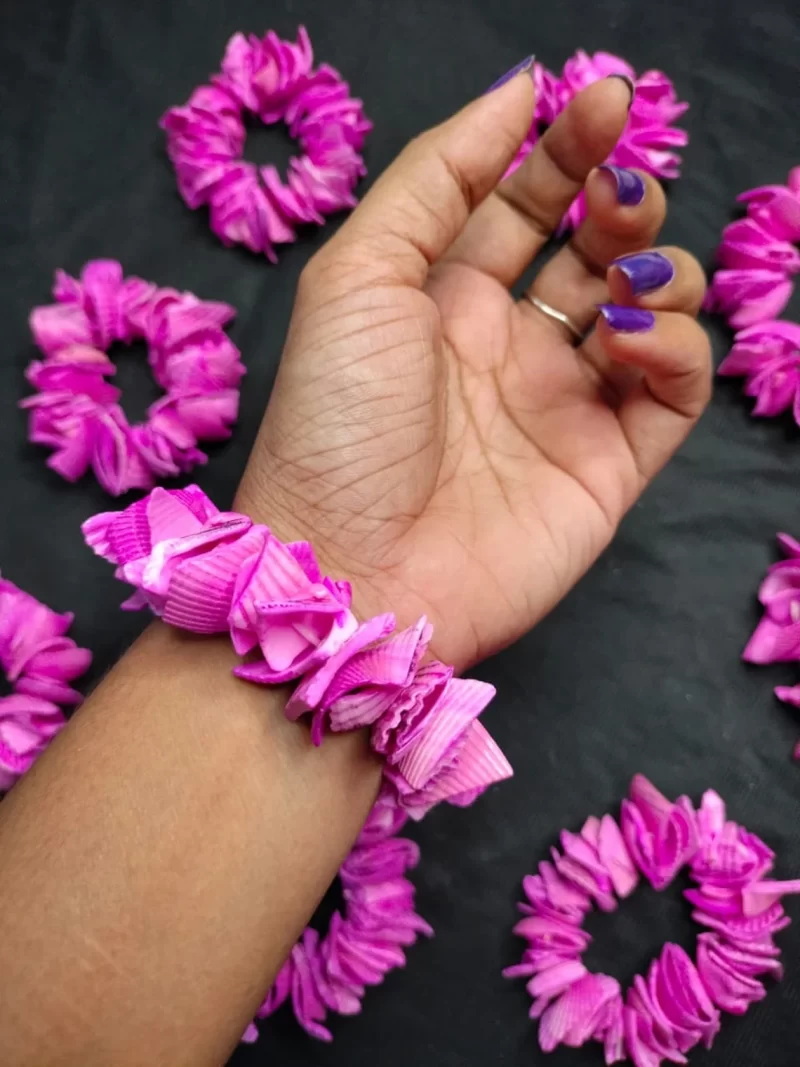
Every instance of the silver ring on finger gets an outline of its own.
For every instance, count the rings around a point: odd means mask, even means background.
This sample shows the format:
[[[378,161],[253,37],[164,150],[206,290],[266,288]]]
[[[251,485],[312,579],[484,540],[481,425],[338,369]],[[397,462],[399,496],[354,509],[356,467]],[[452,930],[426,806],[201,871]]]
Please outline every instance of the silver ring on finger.
[[[523,295],[528,301],[544,315],[551,320],[560,324],[566,328],[577,343],[581,343],[585,335],[571,319],[568,315],[549,305],[528,291],[524,291]]]

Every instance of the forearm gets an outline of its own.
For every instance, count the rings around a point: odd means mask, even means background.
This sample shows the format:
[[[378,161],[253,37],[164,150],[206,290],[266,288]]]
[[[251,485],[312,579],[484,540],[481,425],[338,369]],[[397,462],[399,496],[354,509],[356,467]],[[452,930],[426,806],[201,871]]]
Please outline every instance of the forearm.
[[[315,750],[305,727],[283,718],[284,692],[238,682],[229,672],[235,658],[226,638],[192,638],[158,624],[150,628],[109,675],[35,767],[0,806],[0,1006],[0,1061],[7,1067],[140,1067],[144,1063],[200,1067],[224,1062],[361,828],[379,786],[380,769],[361,734],[330,736]]]

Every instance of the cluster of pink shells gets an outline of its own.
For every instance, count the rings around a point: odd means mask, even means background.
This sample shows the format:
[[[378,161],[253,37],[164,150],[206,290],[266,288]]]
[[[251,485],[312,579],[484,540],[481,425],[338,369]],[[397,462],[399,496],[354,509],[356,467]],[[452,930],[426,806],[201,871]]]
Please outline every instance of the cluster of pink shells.
[[[786,320],[771,320],[748,326],[737,332],[730,352],[720,365],[718,373],[723,376],[745,377],[745,395],[755,398],[752,415],[769,417],[776,416],[788,410],[800,426],[800,325]]]
[[[158,287],[137,277],[124,278],[121,265],[112,259],[87,262],[78,281],[59,269],[56,273],[53,304],[35,308],[29,317],[34,339],[44,358],[31,363],[25,375],[37,392],[20,403],[29,412],[29,440],[54,450],[46,464],[69,481],[75,481],[91,468],[103,489],[115,496],[132,489],[150,489],[157,480],[178,475],[207,460],[197,441],[226,439],[238,414],[239,382],[244,372],[239,351],[222,329],[236,313],[228,304],[200,300],[192,294]],[[131,426],[120,403],[120,391],[107,380],[116,370],[105,350],[114,342],[128,343],[137,338],[147,340],[151,372],[166,394],[149,408],[145,422]]]
[[[793,278],[800,270],[800,252],[795,246],[800,239],[800,166],[790,172],[785,186],[771,185],[746,191],[738,199],[747,205],[747,216],[726,226],[717,256],[720,267],[714,275],[706,301],[706,309],[721,313],[737,331],[731,351],[719,367],[719,375],[745,377],[745,395],[755,398],[752,415],[771,417],[789,410],[800,425],[800,325],[777,318],[789,302],[794,286]]]
[[[506,977],[525,977],[533,1003],[529,1015],[539,1021],[539,1042],[545,1052],[561,1044],[576,1048],[591,1040],[603,1043],[606,1065],[630,1059],[638,1067],[656,1067],[664,1061],[686,1063],[685,1054],[701,1042],[709,1048],[720,1026],[720,1012],[741,1014],[767,994],[760,976],[781,977],[780,953],[773,936],[790,923],[779,901],[784,894],[800,892],[800,881],[778,882],[767,880],[775,856],[761,840],[727,818],[724,802],[713,790],[705,793],[698,811],[686,796],[672,803],[641,775],[635,776],[618,824],[610,815],[588,819],[579,834],[562,831],[560,849],[553,848],[551,860],[540,863],[538,873],[523,879],[526,902],[519,907],[525,915],[514,930],[528,941],[521,963],[505,970]],[[593,906],[608,912],[634,891],[641,873],[655,889],[665,889],[686,864],[697,887],[684,893],[693,907],[692,918],[707,930],[699,935],[695,962],[677,945],[667,943],[645,976],[637,976],[625,994],[614,977],[589,972],[580,958],[592,939],[583,929],[584,919]]]
[[[408,818],[387,791],[378,799],[354,847],[338,872],[344,899],[344,914],[335,911],[324,937],[309,927],[295,946],[256,1015],[265,1019],[288,1000],[299,1023],[312,1036],[328,1042],[333,1038],[325,1024],[328,1011],[346,1015],[358,1014],[367,987],[380,984],[388,972],[405,964],[405,949],[414,943],[420,934],[432,935],[432,929],[414,910],[414,887],[404,874],[418,863],[419,850],[415,842],[396,837]],[[258,1039],[258,1030],[252,1023],[242,1039],[248,1042]]]
[[[800,662],[800,543],[787,534],[778,534],[778,541],[785,558],[771,565],[759,591],[759,599],[764,609],[763,615],[743,652],[743,660],[756,664]],[[800,685],[775,687],[775,694],[781,700],[795,707],[800,707]],[[795,748],[795,758],[800,759],[800,741]]]
[[[275,262],[275,245],[294,241],[298,224],[323,222],[325,216],[356,205],[353,189],[366,171],[361,153],[370,125],[360,100],[353,99],[342,76],[328,65],[313,66],[313,52],[307,31],[301,26],[295,43],[283,40],[270,30],[263,38],[238,33],[229,40],[220,72],[212,77],[211,84],[196,88],[186,105],[169,109],[160,122],[167,134],[167,151],[176,171],[179,192],[190,209],[208,205],[211,229],[226,245],[241,244]],[[283,120],[302,153],[292,158],[285,181],[273,166],[258,167],[242,158],[246,135],[243,113],[252,113],[267,125]]]
[[[739,330],[775,320],[786,307],[793,290],[792,278],[800,271],[800,253],[794,246],[800,239],[800,166],[789,173],[786,186],[770,185],[747,190],[737,199],[748,206],[746,216],[726,226],[717,255],[719,266],[712,281],[706,303],[707,309],[723,314],[731,326]]]
[[[66,634],[73,620],[72,613],[58,614],[8,581],[0,578],[0,665],[13,689],[13,694],[0,698],[0,793],[7,791],[21,775],[26,772],[66,721],[61,705],[75,705],[83,698],[69,683],[84,672],[91,662],[91,652],[78,647]]]
[[[689,104],[678,100],[673,83],[664,73],[656,70],[645,71],[640,77],[624,59],[609,53],[598,52],[591,55],[580,49],[565,64],[559,77],[537,62],[534,66],[533,73],[536,91],[536,112],[527,137],[509,172],[513,172],[533,148],[543,129],[551,124],[577,94],[591,83],[610,76],[621,75],[631,80],[636,87],[626,127],[616,146],[606,162],[619,167],[638,169],[661,178],[679,178],[681,158],[677,150],[688,144],[688,133],[672,124],[687,110]],[[586,213],[583,193],[573,203],[562,221],[562,228],[577,227]]]

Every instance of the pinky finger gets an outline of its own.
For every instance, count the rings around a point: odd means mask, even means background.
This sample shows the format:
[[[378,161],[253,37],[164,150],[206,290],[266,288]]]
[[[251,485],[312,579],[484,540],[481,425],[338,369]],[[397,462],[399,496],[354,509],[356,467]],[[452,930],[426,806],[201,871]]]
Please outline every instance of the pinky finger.
[[[619,371],[626,367],[627,387],[619,398],[617,416],[643,481],[649,481],[676,451],[706,407],[711,394],[711,352],[708,338],[699,323],[689,315],[676,312],[657,312],[606,305],[588,342],[595,350],[595,366],[604,364],[620,378]]]

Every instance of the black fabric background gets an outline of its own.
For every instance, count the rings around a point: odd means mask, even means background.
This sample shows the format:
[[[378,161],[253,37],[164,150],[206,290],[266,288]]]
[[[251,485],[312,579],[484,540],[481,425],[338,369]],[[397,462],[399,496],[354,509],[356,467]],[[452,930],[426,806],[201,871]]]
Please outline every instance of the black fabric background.
[[[796,0],[595,1],[351,0],[348,4],[305,0],[3,0],[0,17],[0,304],[3,314],[0,435],[1,564],[4,575],[58,609],[76,612],[74,636],[96,653],[89,685],[115,661],[145,621],[117,610],[124,591],[82,545],[79,522],[112,504],[90,479],[70,487],[44,467],[45,453],[25,443],[25,417],[14,406],[25,390],[22,370],[34,354],[25,320],[32,305],[47,302],[54,268],[76,271],[91,256],[119,257],[127,272],[230,302],[240,310],[232,331],[247,366],[239,428],[196,478],[221,507],[229,504],[271,388],[300,268],[336,223],[281,251],[279,268],[215,242],[202,212],[190,213],[178,199],[157,119],[217,67],[227,37],[238,29],[293,35],[299,22],[307,24],[319,58],[340,67],[376,123],[366,151],[371,181],[414,134],[452,112],[531,51],[556,70],[576,48],[615,50],[641,69],[663,67],[690,103],[684,177],[672,187],[665,241],[685,245],[707,263],[740,189],[781,180],[798,160],[797,99],[800,33]],[[416,877],[419,909],[436,928],[436,938],[410,949],[408,967],[367,994],[362,1017],[334,1020],[335,1042],[328,1048],[304,1036],[286,1011],[264,1026],[260,1044],[235,1053],[235,1067],[290,1063],[309,1067],[550,1063],[567,1067],[602,1063],[599,1047],[558,1051],[549,1060],[538,1049],[523,984],[504,982],[499,970],[517,959],[522,945],[510,935],[520,879],[542,858],[562,826],[577,828],[588,814],[616,810],[633,772],[643,771],[670,795],[716,787],[727,799],[732,816],[760,834],[778,851],[781,876],[800,876],[800,772],[788,758],[800,724],[771,694],[773,684],[795,680],[793,667],[747,669],[738,654],[757,617],[756,587],[773,555],[776,529],[800,533],[797,487],[798,431],[785,420],[752,421],[737,382],[723,384],[689,443],[628,516],[611,548],[561,606],[526,638],[479,670],[500,691],[486,722],[514,763],[517,776],[466,811],[440,809],[413,832],[424,852]],[[743,1020],[728,1017],[713,1052],[693,1052],[693,1064],[788,1067],[799,1062],[800,900],[789,901],[797,925],[782,935],[788,978]],[[592,963],[627,981],[671,937],[691,946],[695,934],[676,886],[661,896],[642,890],[614,916],[593,920]],[[122,357],[120,375],[130,413],[138,414],[153,396],[145,368]],[[284,161],[288,150],[277,133],[253,138],[252,151]],[[712,323],[717,360],[728,336]]]

